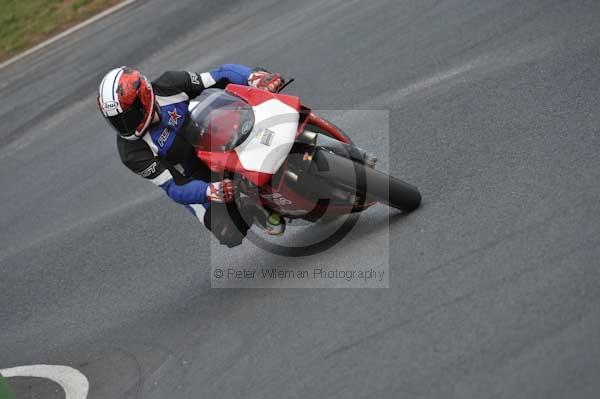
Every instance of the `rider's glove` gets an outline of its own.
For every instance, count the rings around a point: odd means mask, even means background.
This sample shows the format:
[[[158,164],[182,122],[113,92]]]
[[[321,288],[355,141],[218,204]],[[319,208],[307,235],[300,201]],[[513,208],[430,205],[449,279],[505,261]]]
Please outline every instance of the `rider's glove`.
[[[233,182],[228,179],[222,180],[224,181],[210,183],[206,191],[206,198],[211,202],[228,203],[232,201],[234,197],[234,189]]]
[[[279,73],[272,73],[264,71],[256,71],[251,73],[248,79],[248,84],[249,86],[269,91],[275,93],[280,88],[283,83],[283,79]]]

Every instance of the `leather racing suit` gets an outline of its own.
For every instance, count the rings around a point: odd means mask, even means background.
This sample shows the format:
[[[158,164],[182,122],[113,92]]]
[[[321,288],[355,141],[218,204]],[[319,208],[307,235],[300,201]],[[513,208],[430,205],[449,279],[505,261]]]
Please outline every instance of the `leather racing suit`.
[[[195,155],[194,147],[183,138],[182,133],[188,117],[188,108],[190,100],[195,98],[206,88],[224,88],[229,83],[248,85],[248,80],[254,69],[240,64],[224,64],[218,68],[204,73],[181,71],[168,71],[152,82],[158,113],[161,119],[156,123],[151,125],[141,139],[130,141],[117,135],[117,147],[122,162],[132,171],[162,188],[172,200],[184,206],[217,235],[211,223],[210,212],[206,212],[210,205],[206,195],[207,187],[211,179],[211,172]],[[246,233],[248,226],[237,226],[242,229],[242,237]]]

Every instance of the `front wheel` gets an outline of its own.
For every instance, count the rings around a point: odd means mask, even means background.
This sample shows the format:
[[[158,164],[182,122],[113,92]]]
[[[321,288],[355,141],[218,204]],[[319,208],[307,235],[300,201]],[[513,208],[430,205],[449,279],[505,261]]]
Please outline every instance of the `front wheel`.
[[[318,148],[313,157],[314,164],[316,168],[315,173],[317,177],[343,187],[349,191],[366,196],[367,200],[372,199],[405,212],[410,212],[418,208],[421,202],[421,196],[417,188],[394,177],[321,148]]]

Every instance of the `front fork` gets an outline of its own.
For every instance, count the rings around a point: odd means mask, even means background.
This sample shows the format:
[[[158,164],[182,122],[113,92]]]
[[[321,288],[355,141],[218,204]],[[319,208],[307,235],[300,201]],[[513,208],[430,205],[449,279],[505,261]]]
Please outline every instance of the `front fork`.
[[[305,130],[297,139],[297,141],[305,145],[309,145],[315,149],[318,147],[323,148],[343,157],[368,166],[373,167],[377,159],[371,154],[351,143],[347,143],[331,137],[325,134],[321,134]]]

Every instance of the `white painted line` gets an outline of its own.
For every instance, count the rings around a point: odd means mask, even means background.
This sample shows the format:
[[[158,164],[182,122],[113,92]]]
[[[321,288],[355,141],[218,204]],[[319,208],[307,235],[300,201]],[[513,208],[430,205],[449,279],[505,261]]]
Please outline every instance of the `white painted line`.
[[[467,72],[473,69],[477,66],[476,63],[468,63],[464,65],[438,74],[431,77],[412,84],[400,90],[392,96],[396,100],[397,100],[430,88],[452,78]]]
[[[95,22],[100,19],[121,9],[133,3],[138,0],[125,0],[125,1],[114,6],[80,23],[67,30],[62,32],[55,36],[9,59],[0,64],[0,69],[1,69],[35,52],[40,49],[49,45]]]
[[[49,379],[55,382],[61,386],[65,393],[65,399],[86,399],[89,391],[89,383],[86,377],[82,373],[75,369],[67,366],[53,365],[31,365],[29,366],[23,366],[5,369],[0,369],[0,373],[4,378],[19,377],[32,377]]]

